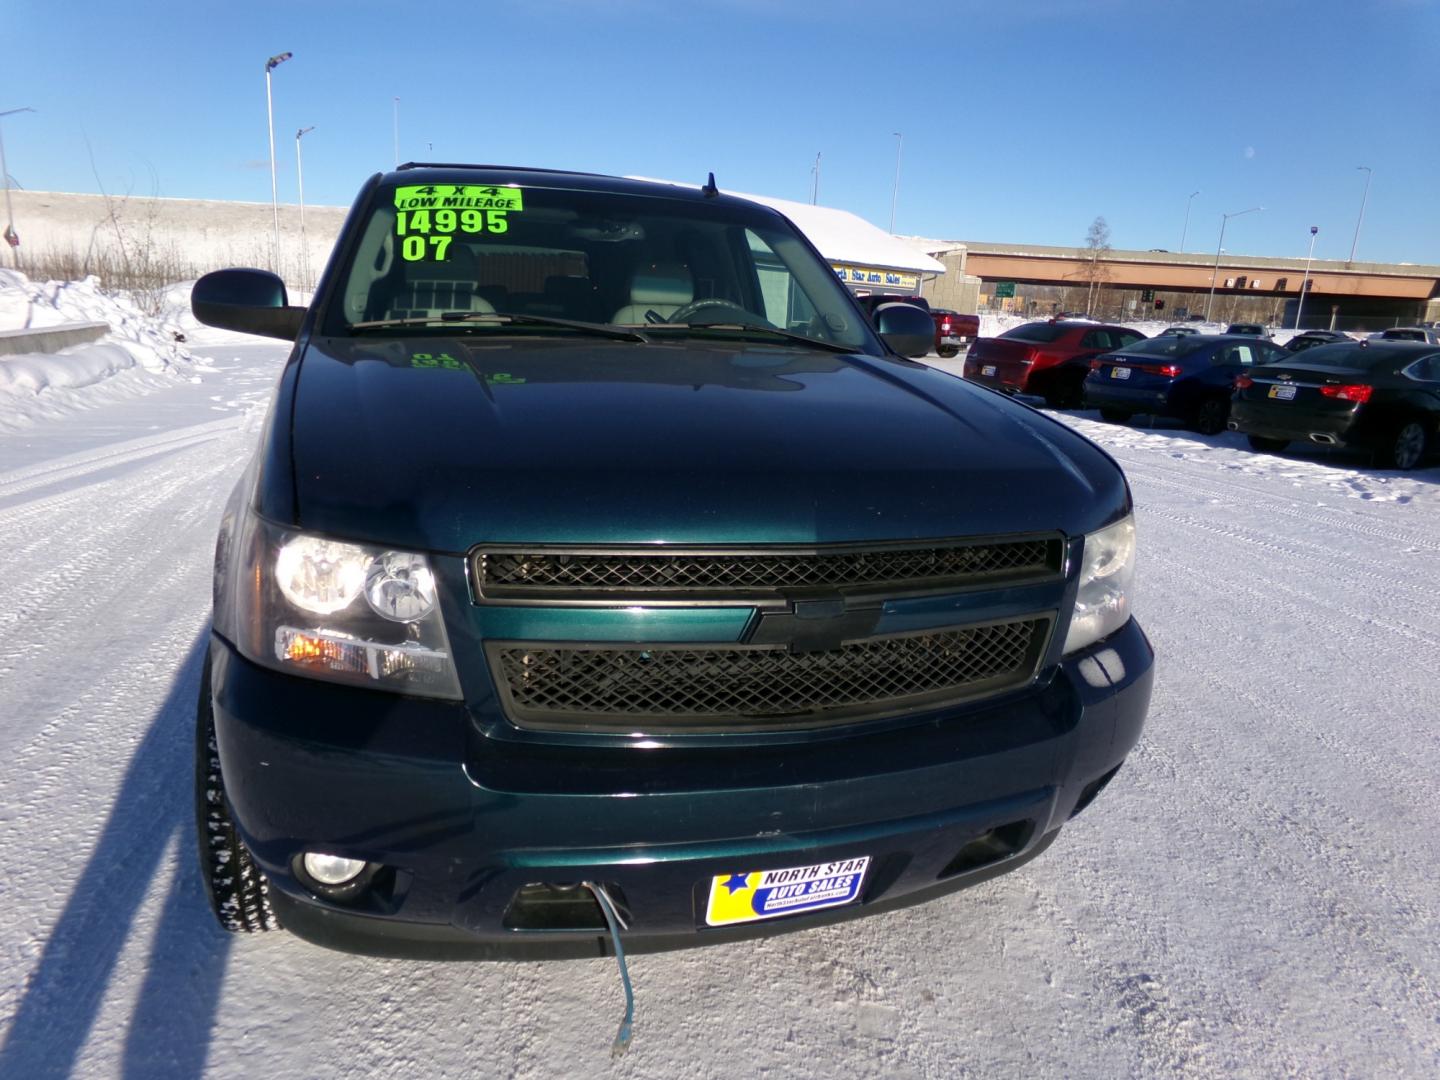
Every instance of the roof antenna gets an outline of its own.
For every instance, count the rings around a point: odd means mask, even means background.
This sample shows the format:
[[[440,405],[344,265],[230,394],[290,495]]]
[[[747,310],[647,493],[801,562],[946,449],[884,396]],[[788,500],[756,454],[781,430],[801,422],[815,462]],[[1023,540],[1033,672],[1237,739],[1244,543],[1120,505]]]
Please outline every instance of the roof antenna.
[[[719,190],[716,184],[713,171],[708,174],[708,179],[705,185],[701,189],[704,196],[708,198],[718,196]]]

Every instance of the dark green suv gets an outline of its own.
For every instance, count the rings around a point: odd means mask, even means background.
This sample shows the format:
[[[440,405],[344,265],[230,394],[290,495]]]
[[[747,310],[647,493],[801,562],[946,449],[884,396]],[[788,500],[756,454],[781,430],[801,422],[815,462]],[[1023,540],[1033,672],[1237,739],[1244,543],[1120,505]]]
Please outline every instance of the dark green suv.
[[[1041,852],[1114,775],[1139,736],[1151,691],[1152,651],[1129,611],[1135,544],[1128,487],[1116,463],[1074,431],[1020,404],[909,359],[934,341],[929,316],[900,304],[868,321],[806,238],[775,210],[716,191],[581,174],[495,167],[407,166],[364,184],[309,308],[290,307],[280,279],[259,270],[222,270],[196,283],[192,307],[204,322],[295,340],[257,450],[224,515],[217,549],[213,638],[198,723],[197,794],[206,882],[219,919],[235,931],[283,926],[325,945],[373,953],[430,956],[568,955],[689,945],[809,926],[931,899],[1015,868]]]

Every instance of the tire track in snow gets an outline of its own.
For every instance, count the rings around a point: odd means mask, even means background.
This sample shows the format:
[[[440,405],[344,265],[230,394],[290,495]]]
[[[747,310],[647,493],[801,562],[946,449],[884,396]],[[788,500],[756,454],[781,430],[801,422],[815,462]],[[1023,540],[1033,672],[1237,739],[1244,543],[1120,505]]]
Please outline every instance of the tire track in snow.
[[[46,522],[31,524],[36,540],[11,552],[9,572],[0,582],[0,659],[17,649],[22,655],[70,631],[99,598],[129,587],[143,605],[146,580],[128,571],[138,555],[149,557],[173,544],[177,535],[197,526],[203,518],[218,522],[221,476],[237,468],[231,460],[217,460],[208,448],[200,447],[179,458],[165,460],[165,467],[91,486],[81,496],[60,505]],[[194,491],[204,492],[207,498],[186,497]],[[63,538],[56,553],[55,536]]]
[[[1283,557],[1287,564],[1302,560],[1316,567],[1315,581],[1332,581],[1338,577],[1347,580],[1358,577],[1368,579],[1388,597],[1411,592],[1420,603],[1431,597],[1431,592],[1420,582],[1359,567],[1346,570],[1343,575],[1337,575],[1333,564],[1337,560],[1288,548],[1277,538],[1268,538],[1244,528],[1208,522],[1188,514],[1152,508],[1142,511],[1149,516],[1162,518],[1193,532],[1198,531],[1233,541],[1248,548],[1260,548]],[[1379,626],[1411,640],[1425,648],[1440,649],[1440,638],[1423,628],[1404,621],[1362,611],[1342,602],[1334,602],[1315,592],[1302,590],[1288,583],[1283,572],[1262,583],[1266,591],[1277,589],[1366,624]],[[1211,571],[1209,581],[1215,584],[1224,584],[1228,595],[1253,590],[1254,583],[1221,578]]]
[[[1295,519],[1322,532],[1342,531],[1364,537],[1405,544],[1410,547],[1440,553],[1440,542],[1431,532],[1417,533],[1388,523],[1381,527],[1376,516],[1348,508],[1342,509],[1325,506],[1298,507],[1296,494],[1282,494],[1246,485],[1236,485],[1244,489],[1244,495],[1268,502],[1267,512]],[[1180,468],[1166,469],[1151,461],[1121,461],[1127,476],[1142,479],[1147,484],[1227,504],[1236,503],[1236,491],[1222,486],[1209,486],[1182,478]],[[1183,470],[1188,478],[1192,470]]]
[[[45,463],[0,474],[0,499],[88,474],[128,461],[146,457],[161,451],[208,441],[227,432],[244,426],[244,416],[235,416],[166,433],[108,445],[100,451],[89,451],[51,460]]]

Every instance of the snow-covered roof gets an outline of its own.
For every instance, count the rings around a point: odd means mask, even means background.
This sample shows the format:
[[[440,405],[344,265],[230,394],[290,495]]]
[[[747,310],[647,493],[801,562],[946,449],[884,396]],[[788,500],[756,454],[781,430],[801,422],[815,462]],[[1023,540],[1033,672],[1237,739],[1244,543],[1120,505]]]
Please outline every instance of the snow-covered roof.
[[[724,190],[725,194],[766,205],[782,213],[792,221],[829,262],[928,274],[944,274],[946,268],[943,264],[920,251],[909,241],[892,235],[846,210],[734,191]],[[644,177],[628,178],[695,188],[699,186]]]

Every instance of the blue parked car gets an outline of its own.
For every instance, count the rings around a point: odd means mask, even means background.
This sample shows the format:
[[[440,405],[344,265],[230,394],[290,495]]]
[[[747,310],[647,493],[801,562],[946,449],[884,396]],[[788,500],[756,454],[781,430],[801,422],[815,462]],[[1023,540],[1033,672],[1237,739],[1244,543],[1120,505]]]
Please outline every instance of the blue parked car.
[[[227,506],[216,552],[213,636],[197,717],[196,799],[205,887],[221,925],[238,932],[284,926],[315,943],[372,954],[439,957],[581,956],[702,944],[822,924],[931,899],[1015,869],[1042,852],[1113,777],[1140,736],[1151,692],[1153,652],[1131,612],[1135,539],[1130,491],[1117,464],[1070,428],[1003,396],[912,360],[934,344],[930,315],[906,304],[879,307],[873,326],[811,243],[778,211],[719,191],[540,169],[407,165],[364,184],[309,308],[291,306],[281,280],[261,270],[219,270],[195,284],[191,307],[205,323],[294,340],[257,452]]]
[[[1255,365],[1275,362],[1291,355],[1277,345],[1248,335],[1161,336],[1141,341],[1093,360],[1083,390],[1086,408],[1098,408],[1103,419],[1121,423],[1138,413],[1181,418],[1197,432],[1211,436],[1226,430],[1234,379],[1242,372]]]

